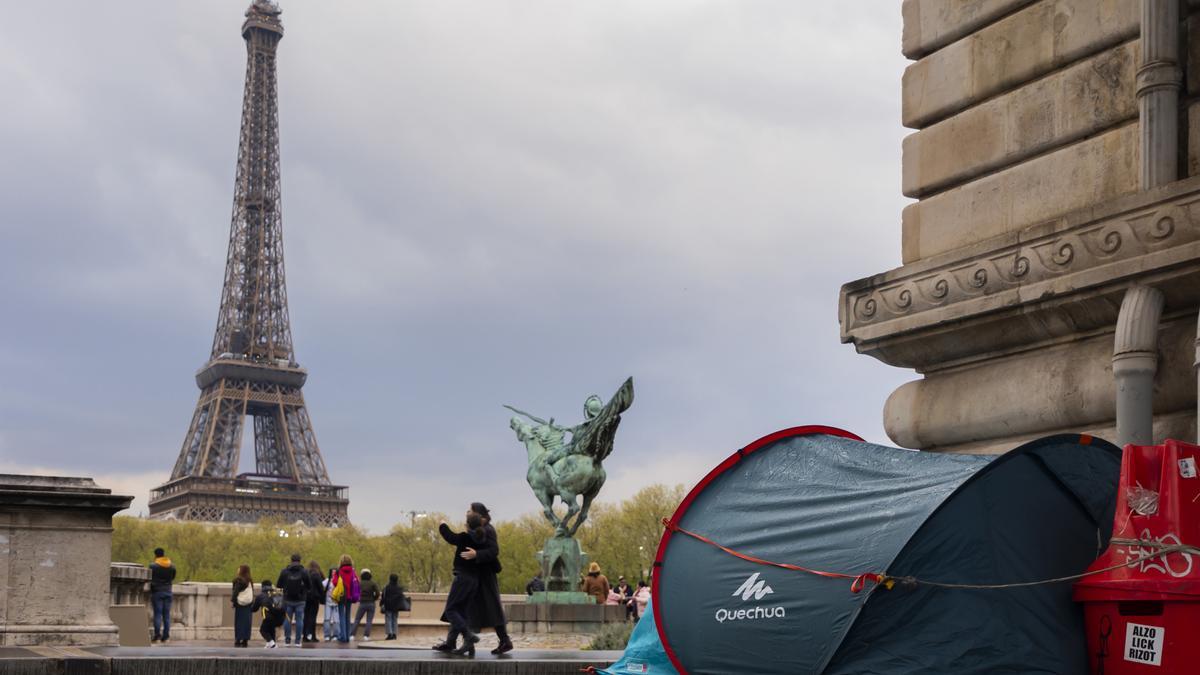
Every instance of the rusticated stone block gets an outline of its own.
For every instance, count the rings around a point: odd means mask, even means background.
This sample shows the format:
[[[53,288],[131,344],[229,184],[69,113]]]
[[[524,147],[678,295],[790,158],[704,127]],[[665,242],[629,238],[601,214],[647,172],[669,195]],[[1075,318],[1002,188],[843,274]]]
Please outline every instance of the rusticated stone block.
[[[884,411],[885,428],[890,438],[903,447],[931,449],[1023,434],[1044,433],[1060,429],[1084,429],[1115,418],[1115,394],[1111,366],[1113,342],[1112,334],[1102,334],[1093,338],[985,361],[973,367],[926,374],[926,378],[900,386],[889,398]],[[1196,385],[1192,368],[1196,323],[1194,316],[1164,325],[1159,334],[1160,363],[1155,382],[1155,412],[1170,413],[1195,407]]]
[[[908,136],[903,143],[903,193],[910,197],[919,197],[1010,165],[1136,118],[1138,113],[1134,89],[1139,44],[1135,42],[1126,43],[976,106]]]
[[[902,92],[902,120],[906,127],[921,128],[958,111],[1084,57],[1136,37],[1140,20],[1138,0],[1044,0],[1008,16],[910,65],[904,73]]]
[[[1135,123],[1118,128],[946,191],[905,208],[903,214],[902,258],[905,264],[957,249],[1054,218],[1067,212],[1135,191],[1138,186],[1137,146],[1139,129]]]
[[[903,22],[902,51],[909,59],[917,59],[952,42],[1017,9],[1030,4],[1036,0],[905,0],[902,6]]]

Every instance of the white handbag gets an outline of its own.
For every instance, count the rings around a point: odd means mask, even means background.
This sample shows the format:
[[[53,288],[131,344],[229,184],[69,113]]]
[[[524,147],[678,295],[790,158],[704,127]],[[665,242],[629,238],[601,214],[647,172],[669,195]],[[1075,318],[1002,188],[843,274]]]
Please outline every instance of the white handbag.
[[[253,603],[254,595],[252,585],[248,585],[236,596],[236,601],[239,606],[248,606]]]

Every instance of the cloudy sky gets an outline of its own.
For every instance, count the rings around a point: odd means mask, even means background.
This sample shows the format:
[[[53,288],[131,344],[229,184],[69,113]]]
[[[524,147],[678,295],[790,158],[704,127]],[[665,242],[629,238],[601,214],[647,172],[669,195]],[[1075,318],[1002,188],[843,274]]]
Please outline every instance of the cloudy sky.
[[[636,379],[636,401],[623,420],[601,500],[618,500],[653,482],[691,484],[737,447],[778,428],[809,423],[836,424],[883,443],[880,411],[888,393],[914,374],[884,366],[838,342],[837,297],[840,284],[899,265],[901,20],[895,0],[869,0],[854,5],[786,0],[423,1],[333,2],[285,0],[279,61],[284,220],[290,305],[298,360],[311,372],[305,392],[322,451],[334,481],[351,486],[351,519],[379,532],[411,510],[458,512],[471,499],[485,500],[500,519],[537,509],[524,481],[525,453],[509,431],[503,402],[574,424],[587,393],[609,396],[628,374]],[[0,471],[87,475],[137,497],[133,511],[144,512],[148,489],[169,477],[198,396],[193,377],[210,352],[226,252],[245,61],[240,25],[247,0],[79,2],[6,2],[0,9],[0,284]]]

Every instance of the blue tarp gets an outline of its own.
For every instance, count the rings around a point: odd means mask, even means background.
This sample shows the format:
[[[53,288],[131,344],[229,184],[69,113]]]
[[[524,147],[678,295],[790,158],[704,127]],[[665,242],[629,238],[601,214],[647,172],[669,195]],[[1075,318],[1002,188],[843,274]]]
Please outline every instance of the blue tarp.
[[[845,573],[877,572],[952,583],[1005,583],[1043,579],[1082,572],[1107,543],[1119,470],[1119,450],[1106,442],[1079,435],[1053,436],[1021,447],[999,458],[912,452],[831,435],[796,432],[753,445],[733,457],[695,489],[674,519],[677,525],[741,552],[768,560]],[[919,586],[852,594],[847,579],[831,579],[746,561],[683,534],[666,535],[653,591],[661,617],[660,635],[688,673],[898,673],[1087,672],[1081,611],[1070,599],[1070,583],[1011,590],[956,590]]]

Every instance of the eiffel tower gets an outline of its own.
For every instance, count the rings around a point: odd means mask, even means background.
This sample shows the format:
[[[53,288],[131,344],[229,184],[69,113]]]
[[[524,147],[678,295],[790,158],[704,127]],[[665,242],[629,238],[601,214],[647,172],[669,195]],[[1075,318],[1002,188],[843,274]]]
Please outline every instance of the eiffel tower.
[[[221,303],[210,359],[195,377],[201,393],[170,480],[152,491],[149,505],[151,518],[243,523],[254,523],[265,518],[325,527],[347,524],[347,487],[331,485],[301,391],[308,374],[295,360],[287,303],[283,255],[276,66],[276,51],[283,34],[279,8],[272,0],[255,0],[246,12],[241,32],[247,46],[247,63],[231,229]],[[255,473],[237,474],[245,418],[253,418]]]

